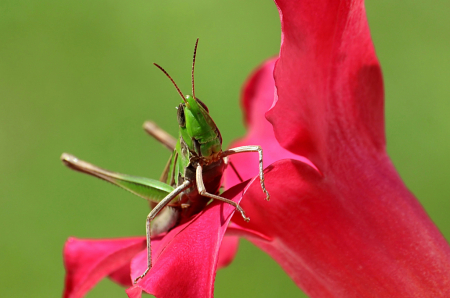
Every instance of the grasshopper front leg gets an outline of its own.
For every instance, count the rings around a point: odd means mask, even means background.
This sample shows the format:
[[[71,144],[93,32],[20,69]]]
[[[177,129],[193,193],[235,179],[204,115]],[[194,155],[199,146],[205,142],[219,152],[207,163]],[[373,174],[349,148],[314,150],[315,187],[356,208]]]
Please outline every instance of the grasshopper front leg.
[[[247,222],[250,220],[245,214],[244,210],[238,204],[231,200],[215,195],[206,192],[206,189],[204,185],[202,171],[202,166],[198,163],[196,170],[196,182],[198,191],[200,195],[217,200],[219,200],[229,204],[235,207],[241,214],[244,220]]]
[[[251,146],[244,146],[233,148],[227,150],[222,152],[221,156],[224,157],[235,154],[249,152],[258,152],[259,154],[259,171],[260,183],[263,191],[266,195],[266,200],[268,201],[270,200],[270,196],[268,192],[265,187],[264,179],[263,166],[263,155],[262,148],[259,146],[255,146],[249,145]]]
[[[148,215],[146,221],[146,230],[147,252],[147,268],[144,273],[134,280],[134,284],[136,284],[138,280],[142,279],[148,273],[152,266],[152,262],[151,239],[151,222],[166,205],[170,203],[173,199],[183,191],[188,188],[189,188],[192,182],[187,180],[182,184],[176,188],[157,204],[151,211]]]

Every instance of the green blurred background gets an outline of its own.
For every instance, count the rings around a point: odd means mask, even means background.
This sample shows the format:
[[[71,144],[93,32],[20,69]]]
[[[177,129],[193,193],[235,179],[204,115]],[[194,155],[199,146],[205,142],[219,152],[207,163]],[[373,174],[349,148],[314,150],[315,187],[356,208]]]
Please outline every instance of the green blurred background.
[[[167,151],[144,133],[141,127],[144,120],[153,119],[172,134],[176,134],[175,106],[180,101],[169,81],[152,63],[157,62],[167,69],[185,93],[190,87],[190,66],[195,38],[200,37],[196,73],[196,93],[209,107],[226,144],[245,133],[239,103],[241,86],[248,75],[263,60],[276,54],[279,48],[280,28],[277,10],[272,1],[187,1],[115,0],[41,1],[1,0],[0,5],[0,286],[2,297],[59,297],[63,287],[62,247],[67,237],[98,238],[143,235],[147,209],[145,201],[100,181],[68,170],[59,161],[60,154],[66,151],[106,168],[132,174],[158,178],[169,155]],[[383,68],[386,90],[386,123],[389,153],[409,188],[415,193],[445,236],[450,239],[449,193],[450,137],[450,4],[447,0],[407,1],[370,0],[366,4],[374,42]],[[231,266],[218,272],[215,287],[216,297],[299,297],[303,295],[274,261],[247,242],[242,240],[239,253]],[[124,289],[105,279],[86,297],[125,297]]]

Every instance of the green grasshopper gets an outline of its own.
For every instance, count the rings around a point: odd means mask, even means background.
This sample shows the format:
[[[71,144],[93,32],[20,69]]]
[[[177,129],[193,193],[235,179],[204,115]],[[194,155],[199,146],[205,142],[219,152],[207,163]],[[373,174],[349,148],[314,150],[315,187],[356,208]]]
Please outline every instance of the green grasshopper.
[[[194,50],[192,69],[192,95],[184,96],[170,75],[158,64],[154,63],[171,81],[182,99],[177,109],[177,118],[179,126],[179,136],[177,140],[150,121],[144,124],[144,129],[173,152],[161,176],[160,181],[156,180],[112,172],[83,161],[67,153],[62,154],[61,159],[65,165],[74,170],[100,178],[129,191],[149,201],[152,209],[146,218],[147,268],[143,274],[134,280],[135,283],[146,275],[152,266],[151,236],[167,232],[181,221],[201,211],[211,199],[222,201],[235,207],[241,214],[245,221],[249,221],[242,208],[233,201],[218,195],[223,174],[228,164],[228,156],[239,153],[250,152],[259,152],[259,174],[261,187],[266,196],[266,200],[269,200],[269,194],[265,187],[263,169],[263,154],[260,146],[245,146],[229,149],[223,151],[221,134],[213,121],[205,104],[195,97],[194,82],[194,70],[198,39],[197,39]],[[231,163],[232,169],[239,175]]]

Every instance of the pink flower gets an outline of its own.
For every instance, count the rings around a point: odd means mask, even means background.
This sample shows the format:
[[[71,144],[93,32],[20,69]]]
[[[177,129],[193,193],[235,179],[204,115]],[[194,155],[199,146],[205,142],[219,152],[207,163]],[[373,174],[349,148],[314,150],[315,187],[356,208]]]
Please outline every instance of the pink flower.
[[[256,181],[250,185],[241,204],[252,220],[245,225],[239,217],[233,217],[233,223],[264,235],[271,241],[249,240],[273,257],[299,286],[311,297],[450,297],[450,248],[443,237],[416,199],[405,186],[393,166],[386,152],[384,128],[384,95],[381,71],[372,43],[362,0],[347,1],[317,0],[300,1],[276,0],[282,22],[282,44],[279,58],[265,63],[253,76],[245,87],[243,102],[245,118],[249,131],[246,137],[233,145],[258,144],[263,147],[266,161],[275,162],[267,168],[266,184],[271,196],[270,207],[260,207],[261,192]],[[249,163],[249,157],[236,155],[231,158],[244,180],[257,174]],[[227,172],[227,185],[232,185],[238,181],[233,173]]]
[[[239,215],[233,216],[234,208],[216,201],[189,221],[160,236],[153,241],[154,265],[150,272],[133,287],[131,281],[143,272],[146,265],[145,237],[105,240],[80,240],[72,238],[65,244],[64,257],[67,272],[64,298],[81,297],[102,278],[107,276],[128,288],[128,297],[140,297],[142,290],[158,297],[212,297],[216,269],[231,262],[236,251],[238,236],[244,236],[272,256],[307,294],[313,297],[450,297],[450,248],[415,198],[406,188],[391,163],[385,149],[383,105],[383,86],[381,72],[372,44],[362,1],[304,0],[300,1],[276,0],[282,22],[282,43],[279,59],[272,59],[261,66],[246,84],[242,98],[246,123],[249,129],[247,136],[233,145],[259,145],[263,146],[266,169],[266,185],[271,195],[271,202],[265,202],[257,177],[257,155],[233,155],[231,159],[244,179],[254,178],[248,183],[240,183],[233,171],[226,171],[227,190],[224,196],[241,204],[252,221],[245,224]]]

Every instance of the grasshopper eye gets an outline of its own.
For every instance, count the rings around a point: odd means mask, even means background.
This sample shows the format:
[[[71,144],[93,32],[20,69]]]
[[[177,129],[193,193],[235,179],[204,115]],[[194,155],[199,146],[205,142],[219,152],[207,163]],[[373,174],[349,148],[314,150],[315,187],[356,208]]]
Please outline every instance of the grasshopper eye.
[[[206,111],[207,112],[209,113],[209,109],[208,108],[200,99],[196,98],[196,100]]]
[[[177,110],[177,117],[178,123],[181,127],[185,127],[186,124],[184,110],[184,104],[181,103],[178,107]]]

